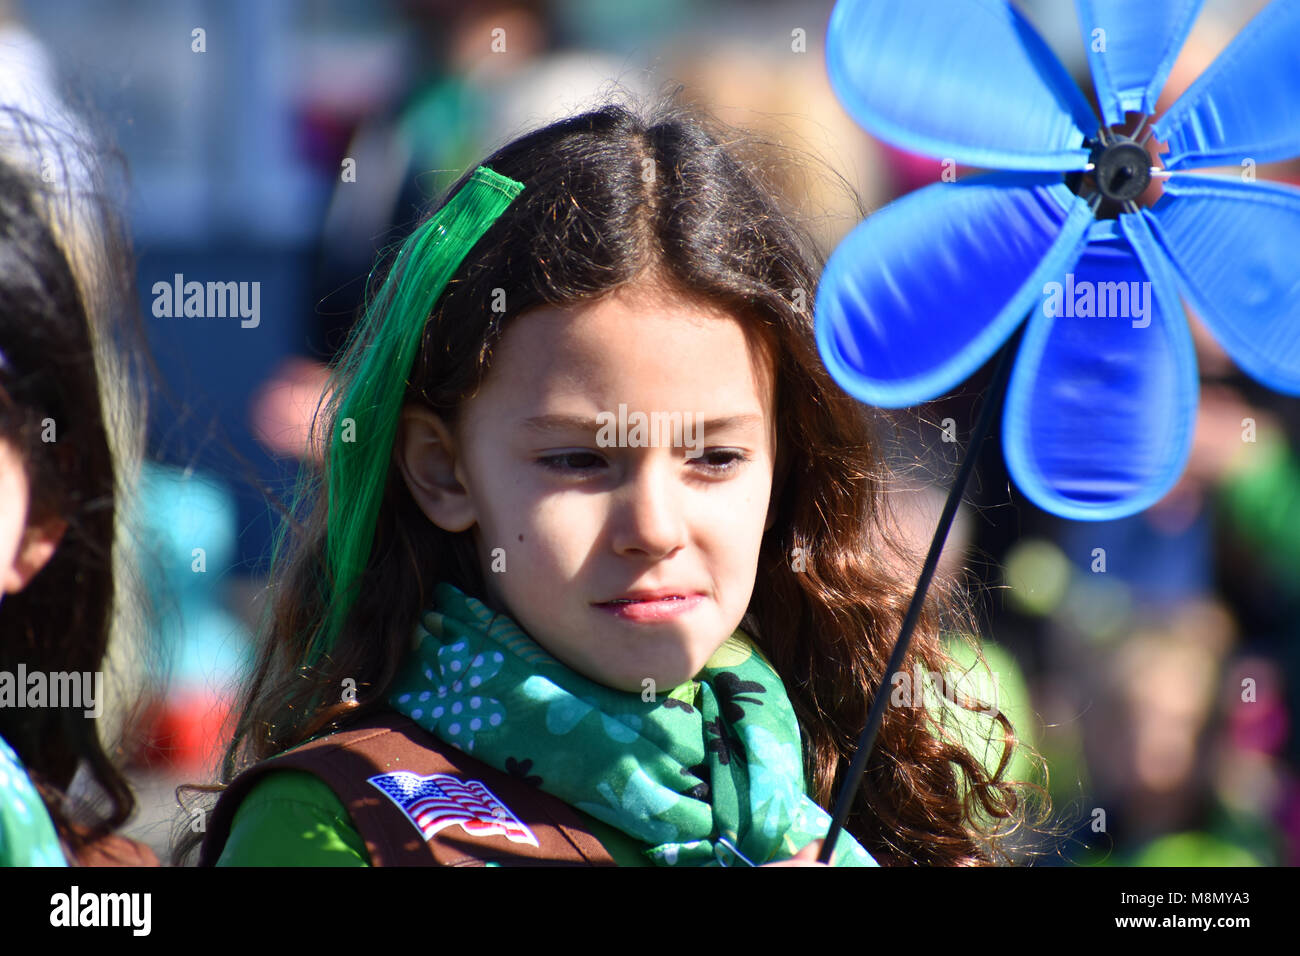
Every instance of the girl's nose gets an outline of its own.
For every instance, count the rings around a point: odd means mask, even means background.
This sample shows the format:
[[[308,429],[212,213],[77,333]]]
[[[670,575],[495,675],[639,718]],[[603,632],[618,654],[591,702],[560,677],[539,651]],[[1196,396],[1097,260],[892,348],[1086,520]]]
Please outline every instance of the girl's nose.
[[[628,471],[626,480],[614,493],[615,498],[611,518],[613,525],[613,546],[619,554],[640,553],[653,558],[666,557],[685,544],[688,536],[678,475],[679,464],[674,461],[647,461],[643,460]]]

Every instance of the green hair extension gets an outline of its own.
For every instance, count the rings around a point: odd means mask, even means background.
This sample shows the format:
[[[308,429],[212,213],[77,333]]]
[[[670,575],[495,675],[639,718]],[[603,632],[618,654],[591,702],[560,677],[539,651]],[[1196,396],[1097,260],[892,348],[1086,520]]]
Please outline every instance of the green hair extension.
[[[309,667],[330,652],[355,599],[369,557],[398,425],[406,384],[421,343],[425,325],[447,282],[471,249],[523,189],[523,184],[480,165],[447,203],[404,241],[378,295],[366,312],[353,344],[368,341],[367,348],[350,347],[348,365],[336,371],[337,381],[351,383],[339,400],[327,457],[328,525],[325,568],[328,603],[322,630],[313,636],[306,663]],[[354,441],[342,441],[338,431],[349,422]]]

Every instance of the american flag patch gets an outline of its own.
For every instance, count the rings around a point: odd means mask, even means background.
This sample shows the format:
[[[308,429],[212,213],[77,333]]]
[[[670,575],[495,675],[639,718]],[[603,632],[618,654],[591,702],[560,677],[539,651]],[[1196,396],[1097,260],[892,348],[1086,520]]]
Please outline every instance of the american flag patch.
[[[428,841],[443,828],[458,824],[469,834],[475,836],[503,835],[513,842],[540,846],[532,831],[523,823],[480,781],[462,780],[447,774],[423,776],[407,771],[399,771],[371,777],[367,780],[388,796]]]

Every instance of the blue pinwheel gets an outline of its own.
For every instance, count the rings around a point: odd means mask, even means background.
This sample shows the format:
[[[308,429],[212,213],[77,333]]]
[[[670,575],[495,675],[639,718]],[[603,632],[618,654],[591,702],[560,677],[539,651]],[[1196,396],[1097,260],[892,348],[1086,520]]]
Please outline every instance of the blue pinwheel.
[[[1030,315],[1011,375],[1004,415],[1004,449],[1010,474],[1028,498],[1049,512],[1082,521],[1131,516],[1162,498],[1181,475],[1190,452],[1199,390],[1196,360],[1180,292],[1235,362],[1249,375],[1277,391],[1300,395],[1300,190],[1253,179],[1255,164],[1300,156],[1300,0],[1274,0],[1139,140],[1203,0],[1076,0],[1102,116],[1099,120],[1068,73],[1025,19],[1004,0],[839,0],[828,24],[827,59],[832,86],[851,115],[870,132],[904,149],[960,164],[1002,170],[920,188],[869,217],[845,238],[827,263],[816,301],[817,341],[825,367],[849,394],[879,407],[908,407],[941,396],[982,366]],[[1154,175],[1167,176],[1164,195],[1149,209],[1135,203]],[[1153,166],[1144,144],[1149,136],[1167,145],[1162,170]],[[1238,167],[1237,175],[1189,175],[1184,169]],[[1132,135],[1114,131],[1131,112],[1142,115]]]

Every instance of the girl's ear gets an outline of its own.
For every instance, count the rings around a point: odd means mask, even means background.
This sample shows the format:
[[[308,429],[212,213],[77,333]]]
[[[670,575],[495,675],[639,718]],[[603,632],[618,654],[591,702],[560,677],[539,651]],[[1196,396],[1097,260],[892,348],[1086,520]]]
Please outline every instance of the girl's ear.
[[[39,523],[29,523],[25,529],[11,567],[4,570],[3,593],[17,593],[23,590],[31,580],[52,558],[67,528],[67,522],[56,516]]]
[[[458,532],[470,529],[478,521],[472,500],[463,480],[463,468],[454,439],[441,417],[427,407],[411,404],[403,408],[397,443],[398,462],[406,485],[415,502],[430,521],[449,532]]]

